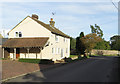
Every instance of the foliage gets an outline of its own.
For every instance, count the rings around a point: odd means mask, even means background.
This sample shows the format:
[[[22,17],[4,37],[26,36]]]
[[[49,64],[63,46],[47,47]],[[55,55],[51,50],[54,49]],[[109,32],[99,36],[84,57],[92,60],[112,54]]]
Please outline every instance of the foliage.
[[[70,54],[75,55],[76,53],[76,47],[75,49],[76,45],[76,39],[71,37],[70,40]]]
[[[89,34],[85,36],[80,39],[83,44],[85,47],[87,53],[88,53],[95,47],[96,43],[100,42],[102,39],[98,36],[96,35],[98,34],[92,33]]]
[[[84,37],[84,32],[81,32],[80,34],[80,38]]]
[[[120,52],[120,35],[114,35],[114,36],[110,38],[111,42],[111,49],[114,50],[119,50]]]
[[[113,42],[112,42],[111,46],[113,50],[119,50],[120,52],[120,40],[118,40]]]
[[[84,37],[84,33],[82,32],[81,32],[79,37],[76,38],[76,50],[79,55],[86,53],[85,52],[85,47],[83,43],[80,38]]]
[[[114,40],[115,41],[120,40],[120,35],[115,35],[111,37],[110,40]]]
[[[71,59],[73,57],[79,56],[77,55],[70,55]]]
[[[95,27],[92,25],[90,25],[91,31],[92,33],[96,33],[98,36],[102,38],[103,36],[103,32],[100,27],[101,26],[99,26],[96,24],[95,23]]]
[[[76,39],[71,37],[70,40],[70,50],[75,50],[76,43]]]
[[[107,50],[111,49],[110,45],[108,44],[110,44],[109,41],[106,41],[102,39],[100,42],[96,43],[95,47],[94,48],[94,49],[98,49]]]

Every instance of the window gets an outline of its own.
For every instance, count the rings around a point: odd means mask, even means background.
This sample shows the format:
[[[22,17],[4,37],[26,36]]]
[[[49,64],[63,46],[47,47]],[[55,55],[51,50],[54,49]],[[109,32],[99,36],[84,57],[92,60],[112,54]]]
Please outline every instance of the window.
[[[19,37],[22,37],[22,34],[23,33],[19,32]]]
[[[60,54],[60,48],[58,48],[58,54]]]
[[[22,37],[22,33],[20,32],[15,32],[15,36],[18,37]]]
[[[64,36],[64,42],[66,42],[66,38]]]
[[[66,47],[66,53],[68,53],[68,49]]]
[[[58,36],[56,34],[55,36],[55,41],[58,42],[59,40]]]
[[[18,32],[15,32],[16,37],[18,37]]]
[[[53,47],[52,49],[52,53],[54,54],[55,53],[55,49]]]
[[[58,54],[58,48],[56,48],[56,54]]]

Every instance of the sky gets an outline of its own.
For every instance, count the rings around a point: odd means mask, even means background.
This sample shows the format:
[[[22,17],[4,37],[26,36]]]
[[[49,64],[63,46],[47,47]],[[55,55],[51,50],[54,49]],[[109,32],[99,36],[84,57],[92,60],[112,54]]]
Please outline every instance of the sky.
[[[111,2],[111,0],[108,0],[105,2],[101,0],[102,1],[93,0],[91,1],[83,0],[75,2],[76,1],[66,1],[64,0],[56,2],[57,1],[40,1],[36,0],[24,1],[18,0],[18,2],[13,0],[9,1],[7,0],[0,2],[0,23],[1,21],[0,28],[0,32],[4,37],[3,31],[5,31],[5,37],[7,37],[7,33],[21,21],[26,17],[29,15],[30,16],[32,16],[32,14],[36,14],[39,16],[39,20],[45,23],[49,24],[49,21],[52,16],[55,22],[55,26],[66,34],[74,38],[77,38],[75,37],[79,36],[80,32],[84,32],[85,35],[91,33],[90,25],[94,25],[96,24],[100,26],[100,27],[103,31],[103,38],[108,41],[109,41],[111,36],[119,34],[118,33],[118,11],[115,7]],[[116,1],[113,0],[113,1],[117,7],[118,1],[118,0]],[[55,14],[53,17],[52,12],[56,13]]]

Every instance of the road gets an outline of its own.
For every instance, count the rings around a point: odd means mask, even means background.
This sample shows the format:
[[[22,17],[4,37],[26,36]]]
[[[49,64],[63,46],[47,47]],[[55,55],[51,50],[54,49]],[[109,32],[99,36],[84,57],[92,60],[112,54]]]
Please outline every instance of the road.
[[[106,56],[102,56],[98,57],[90,57],[92,58],[82,60],[75,62],[63,65],[64,66],[60,66],[49,70],[44,71],[40,71],[29,74],[19,77],[6,81],[8,82],[118,82],[118,75],[117,77],[118,73],[117,68],[118,67],[117,62],[117,57],[113,56],[107,57],[108,56],[104,57]]]

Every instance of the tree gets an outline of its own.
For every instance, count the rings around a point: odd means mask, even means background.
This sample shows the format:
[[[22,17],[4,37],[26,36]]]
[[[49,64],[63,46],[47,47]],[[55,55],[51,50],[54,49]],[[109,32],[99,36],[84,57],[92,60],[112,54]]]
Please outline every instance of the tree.
[[[114,50],[120,50],[120,35],[115,35],[110,38],[111,43],[110,46],[111,44],[111,49]]]
[[[87,54],[90,53],[91,55],[91,50],[95,47],[96,43],[100,42],[100,41],[103,39],[98,36],[96,35],[98,34],[92,33],[89,34],[81,38],[80,39],[83,44],[85,48],[85,52],[86,50]]]
[[[76,38],[76,50],[79,55],[80,57],[80,55],[85,53],[85,47],[83,43],[80,39],[80,38],[84,37],[84,32],[81,32],[79,37]]]
[[[76,39],[71,37],[70,40],[70,50],[75,50],[76,44]]]
[[[115,41],[113,46],[112,47],[113,50],[119,50],[120,52],[120,40],[116,40],[118,41]]]
[[[76,39],[71,37],[70,40],[70,53],[71,55],[75,55],[76,53]]]
[[[95,23],[95,27],[92,25],[90,25],[91,31],[92,33],[96,33],[98,36],[102,38],[103,36],[103,32],[100,27],[101,26],[99,26],[96,24]]]
[[[100,42],[96,43],[96,47],[95,45],[94,49],[98,49],[107,50],[111,49],[109,41],[105,41],[103,38]]]

